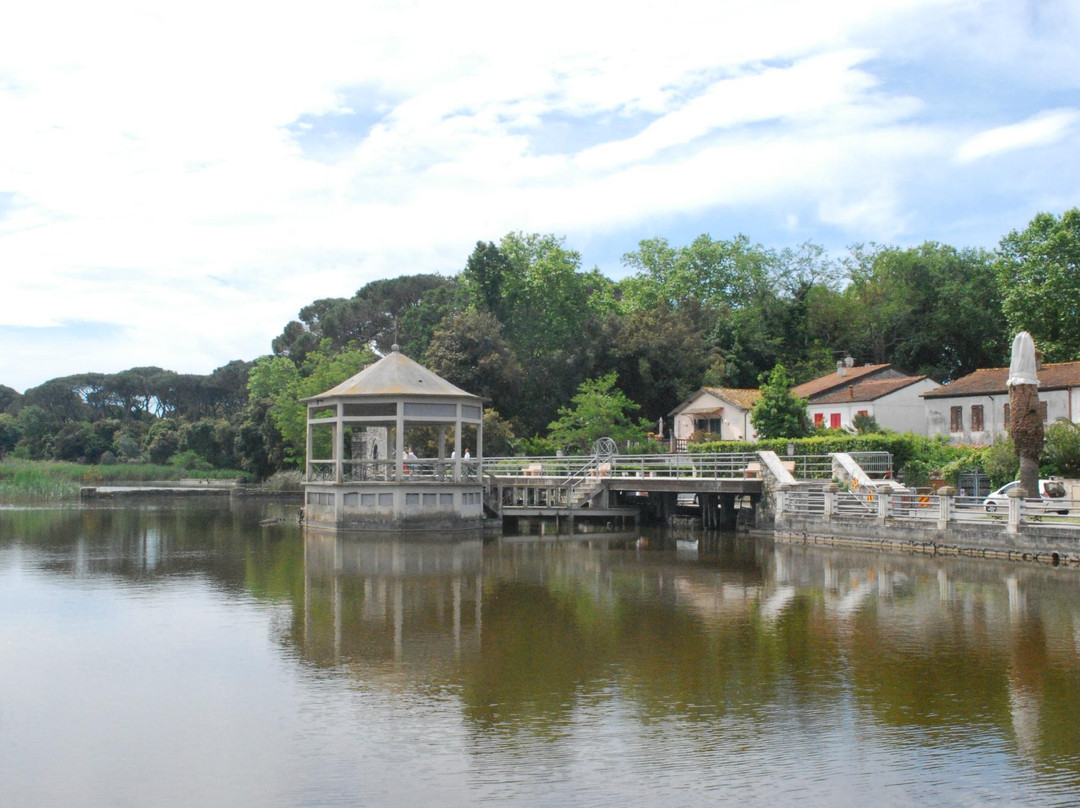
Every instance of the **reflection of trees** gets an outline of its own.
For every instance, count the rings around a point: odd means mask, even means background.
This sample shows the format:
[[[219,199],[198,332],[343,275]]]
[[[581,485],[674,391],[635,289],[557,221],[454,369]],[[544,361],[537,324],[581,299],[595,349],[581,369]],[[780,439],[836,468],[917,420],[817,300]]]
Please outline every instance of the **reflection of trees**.
[[[758,540],[701,544],[698,555],[679,554],[660,541],[604,537],[549,541],[541,539],[425,543],[301,534],[294,525],[259,526],[264,509],[216,505],[0,511],[0,550],[21,543],[35,567],[59,576],[103,576],[150,587],[180,576],[199,575],[225,591],[284,605],[274,631],[286,654],[318,669],[318,676],[345,676],[376,687],[457,698],[468,729],[479,742],[527,733],[556,739],[588,709],[609,708],[644,724],[676,726],[691,739],[734,725],[757,728],[775,717],[848,714],[886,728],[874,738],[900,745],[982,744],[1015,749],[1034,764],[1064,776],[1080,777],[1080,706],[1075,698],[1080,682],[1080,619],[1074,570],[778,545]]]
[[[203,574],[239,592],[246,585],[245,554],[250,547],[257,553],[269,553],[289,531],[260,528],[260,518],[275,507],[248,503],[165,501],[135,505],[69,508],[0,509],[0,537],[12,542],[26,541],[33,545],[39,567],[57,574],[78,576],[110,575],[121,579],[147,582],[176,575]]]

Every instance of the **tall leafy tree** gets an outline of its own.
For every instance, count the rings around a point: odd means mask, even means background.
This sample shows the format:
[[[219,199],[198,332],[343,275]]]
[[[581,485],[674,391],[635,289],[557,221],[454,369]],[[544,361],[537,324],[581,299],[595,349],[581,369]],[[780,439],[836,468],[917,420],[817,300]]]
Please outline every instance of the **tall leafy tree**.
[[[609,319],[608,324],[611,333],[607,340],[610,356],[604,358],[604,365],[617,371],[620,384],[630,398],[641,405],[642,411],[652,422],[667,413],[701,386],[712,356],[706,337],[709,313],[697,301],[687,301],[676,309],[663,302],[652,308],[636,310],[624,317]]]
[[[513,399],[521,389],[523,370],[503,336],[501,325],[492,313],[471,309],[449,315],[431,341],[425,356],[425,365],[445,379],[467,391],[493,402],[497,408],[512,405]]]
[[[376,358],[370,349],[353,346],[335,353],[328,339],[317,350],[309,352],[302,366],[298,367],[285,357],[269,356],[257,360],[249,375],[249,393],[253,402],[266,402],[269,414],[282,437],[286,455],[293,463],[299,463],[304,456],[306,440],[306,405],[300,400],[326,391],[356,374]]]
[[[991,256],[982,250],[962,250],[928,241],[918,247],[905,249],[875,245],[854,247],[846,263],[851,281],[843,292],[847,302],[846,321],[850,327],[842,345],[833,346],[850,351],[858,360],[878,363],[893,362],[908,372],[924,373],[941,381],[967,374],[978,368],[1002,363],[1007,347],[1007,334]]]
[[[810,427],[806,411],[807,401],[791,393],[792,382],[783,364],[777,364],[770,373],[761,375],[760,388],[761,395],[751,411],[750,418],[759,438],[792,438],[803,437],[809,434]]]
[[[1024,230],[1011,232],[1001,240],[996,261],[1004,314],[1011,333],[1028,330],[1047,361],[1070,361],[1080,359],[1080,268],[1080,208],[1071,208],[1058,217],[1048,213],[1038,213]]]
[[[609,437],[617,441],[629,440],[638,441],[644,439],[648,426],[646,422],[635,422],[630,415],[641,408],[616,387],[617,377],[613,371],[599,378],[583,381],[572,401],[573,407],[561,407],[558,413],[559,417],[549,425],[549,438],[556,444],[575,451],[587,451],[598,438]]]

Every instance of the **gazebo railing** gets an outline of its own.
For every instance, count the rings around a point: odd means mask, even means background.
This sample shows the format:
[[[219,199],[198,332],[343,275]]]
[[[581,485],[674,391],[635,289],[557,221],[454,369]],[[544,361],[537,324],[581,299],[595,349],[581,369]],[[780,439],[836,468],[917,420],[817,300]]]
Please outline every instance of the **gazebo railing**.
[[[457,460],[424,458],[415,460],[376,459],[340,460],[342,482],[396,482],[399,463],[404,481],[445,483],[464,482],[480,482],[480,461],[476,459],[463,459]],[[337,482],[337,460],[309,460],[306,481],[313,482]]]

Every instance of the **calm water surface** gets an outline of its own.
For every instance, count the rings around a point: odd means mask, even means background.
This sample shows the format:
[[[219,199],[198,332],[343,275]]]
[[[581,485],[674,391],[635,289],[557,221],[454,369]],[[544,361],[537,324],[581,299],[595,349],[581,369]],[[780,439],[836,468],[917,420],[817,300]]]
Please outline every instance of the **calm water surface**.
[[[307,535],[293,524],[260,525],[262,518],[291,512],[280,506],[181,505],[0,510],[0,805],[13,806],[440,806],[488,803],[513,806],[746,806],[1073,805],[1080,804],[1080,571],[805,548],[719,535],[694,545],[673,533],[432,543]]]

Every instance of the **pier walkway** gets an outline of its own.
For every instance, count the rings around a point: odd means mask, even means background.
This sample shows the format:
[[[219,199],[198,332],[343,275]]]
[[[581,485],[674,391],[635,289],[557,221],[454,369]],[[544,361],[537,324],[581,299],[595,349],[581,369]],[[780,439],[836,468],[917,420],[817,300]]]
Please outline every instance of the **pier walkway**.
[[[833,477],[834,459],[831,455],[791,457],[783,460],[771,451],[746,453],[689,453],[642,455],[511,457],[483,459],[481,469],[486,511],[501,518],[550,517],[572,521],[577,517],[636,522],[644,511],[661,520],[681,511],[694,510],[706,528],[733,526],[739,506],[753,507],[761,499],[765,478],[771,475],[782,484],[809,480],[828,481]],[[881,471],[884,477],[892,471],[888,453],[864,453],[858,457],[863,468]]]

